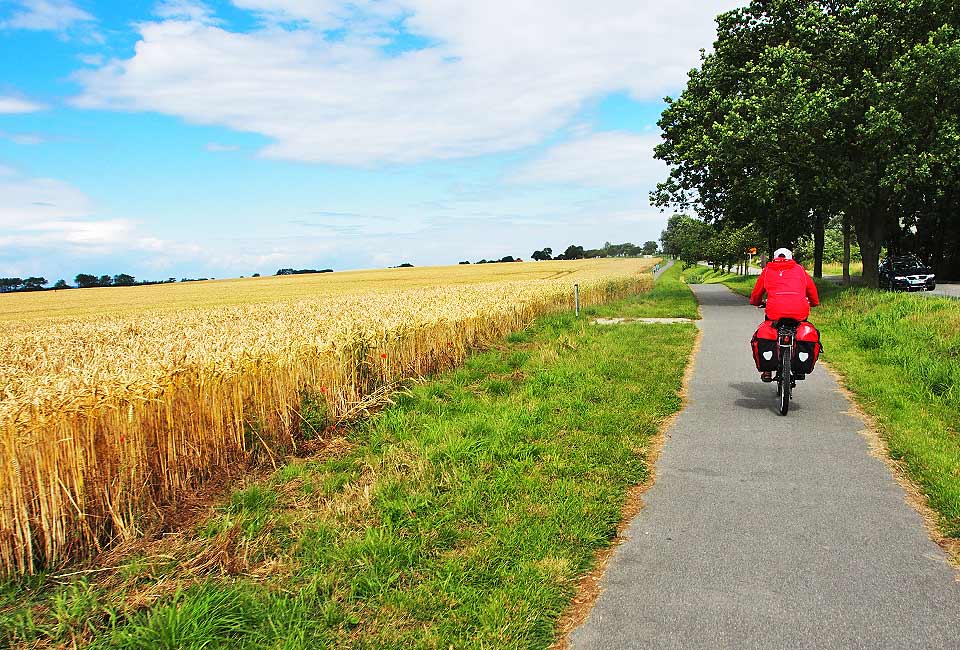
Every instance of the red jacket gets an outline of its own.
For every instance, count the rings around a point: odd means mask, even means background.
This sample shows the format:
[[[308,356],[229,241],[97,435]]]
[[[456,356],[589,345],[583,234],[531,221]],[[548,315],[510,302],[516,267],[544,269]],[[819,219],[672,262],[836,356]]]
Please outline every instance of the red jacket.
[[[767,264],[758,278],[749,303],[759,307],[764,290],[767,294],[766,315],[768,319],[775,321],[785,317],[802,321],[808,318],[811,306],[820,305],[817,289],[812,279],[803,267],[792,260],[777,258]]]

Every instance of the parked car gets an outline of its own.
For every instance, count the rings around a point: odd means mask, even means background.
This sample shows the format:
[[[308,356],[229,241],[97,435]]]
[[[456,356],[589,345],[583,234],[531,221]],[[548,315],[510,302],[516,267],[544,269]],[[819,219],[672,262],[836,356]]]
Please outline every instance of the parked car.
[[[881,288],[885,288],[891,291],[901,290],[910,291],[933,291],[936,287],[936,277],[931,268],[922,263],[916,256],[910,255],[889,256],[883,260],[879,267],[879,283]]]

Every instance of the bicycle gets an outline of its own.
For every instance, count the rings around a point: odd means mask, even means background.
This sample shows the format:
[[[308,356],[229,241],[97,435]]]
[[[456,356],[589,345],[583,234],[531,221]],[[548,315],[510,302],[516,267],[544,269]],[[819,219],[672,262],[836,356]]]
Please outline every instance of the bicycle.
[[[777,382],[778,413],[785,416],[789,411],[789,404],[792,397],[792,391],[796,386],[796,381],[805,379],[802,364],[799,372],[794,369],[795,353],[797,331],[802,321],[788,318],[782,318],[772,324],[777,332],[777,375],[772,381]],[[767,307],[765,299],[759,307],[762,311]],[[803,363],[804,358],[800,358],[798,362]]]
[[[796,334],[800,321],[785,318],[777,321],[776,326],[778,334],[778,346],[779,350],[778,373],[776,378],[778,391],[779,413],[784,416],[788,413],[792,390],[796,385],[798,374],[792,371]]]

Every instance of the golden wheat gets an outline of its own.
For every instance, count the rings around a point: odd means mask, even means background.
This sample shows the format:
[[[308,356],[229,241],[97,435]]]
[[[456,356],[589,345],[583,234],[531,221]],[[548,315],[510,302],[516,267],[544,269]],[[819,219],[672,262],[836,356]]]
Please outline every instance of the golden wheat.
[[[580,283],[582,304],[599,303],[650,287],[649,260],[594,260],[586,261],[406,270],[149,287],[2,296],[0,314],[5,333],[0,346],[0,567],[9,572],[31,572],[92,554],[112,543],[135,536],[143,515],[191,490],[220,470],[247,461],[255,448],[272,460],[302,440],[300,408],[306,398],[322,405],[331,421],[352,413],[372,395],[383,393],[397,382],[454,366],[470,351],[527,324],[535,316],[572,305],[572,284]]]

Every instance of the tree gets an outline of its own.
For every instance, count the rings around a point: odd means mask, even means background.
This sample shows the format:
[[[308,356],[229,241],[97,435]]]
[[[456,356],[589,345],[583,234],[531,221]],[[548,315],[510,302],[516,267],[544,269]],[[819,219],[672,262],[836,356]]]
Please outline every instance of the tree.
[[[27,277],[23,282],[23,290],[30,291],[34,291],[42,289],[44,285],[48,284],[47,278],[39,277]]]
[[[954,11],[949,24],[946,16],[934,16],[930,26],[937,26],[893,62],[888,72],[878,83],[878,103],[867,110],[863,130],[864,138],[872,149],[890,152],[890,162],[880,183],[889,193],[899,215],[887,244],[889,249],[896,252],[915,252],[928,261],[940,277],[960,277],[960,138],[960,80],[955,72],[960,68],[960,26]]]
[[[714,236],[714,228],[703,221],[686,215],[675,214],[668,221],[667,228],[661,233],[661,240],[663,251],[667,254],[682,261],[687,265],[693,265],[709,257],[710,243]]]
[[[66,282],[64,279],[60,279],[55,283],[53,288],[56,290],[65,289],[69,289],[70,287]]]
[[[644,243],[642,247],[642,255],[655,255],[658,249],[658,245],[656,241],[651,240]]]
[[[828,221],[840,217],[855,230],[863,254],[865,282],[875,285],[880,247],[928,247],[927,258],[941,258],[959,242],[958,211],[958,81],[960,12],[950,0],[805,0],[755,0],[746,7],[719,16],[715,47],[690,74],[686,90],[676,100],[670,98],[660,122],[665,137],[655,154],[670,165],[669,176],[650,197],[657,206],[696,210],[707,222],[736,227],[754,223],[765,237],[767,251],[812,236],[816,273],[820,270]],[[945,248],[938,250],[933,232],[947,233]]]
[[[569,245],[562,255],[557,257],[556,259],[571,260],[584,259],[585,255],[583,246]]]
[[[102,287],[110,287],[113,283],[113,278],[109,275],[101,275],[97,281],[97,286]]]
[[[20,290],[23,285],[23,280],[20,278],[0,278],[0,292],[10,292]]]
[[[546,247],[544,249],[536,251],[532,253],[531,258],[536,261],[547,261],[552,259],[552,248]]]
[[[127,274],[118,274],[113,277],[112,282],[113,286],[133,286],[135,283],[135,277]]]
[[[98,286],[98,278],[93,275],[80,273],[80,274],[76,275],[74,281],[78,288],[86,288]]]

